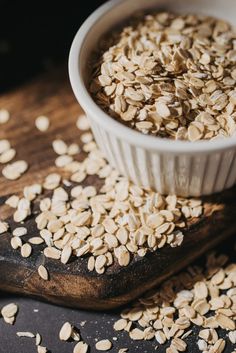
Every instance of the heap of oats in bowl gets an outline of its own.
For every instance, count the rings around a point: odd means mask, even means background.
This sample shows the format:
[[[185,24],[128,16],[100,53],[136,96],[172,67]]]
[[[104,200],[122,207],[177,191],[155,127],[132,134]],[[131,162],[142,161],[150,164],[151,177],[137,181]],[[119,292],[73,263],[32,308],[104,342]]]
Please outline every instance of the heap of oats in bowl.
[[[178,15],[167,13],[148,14],[137,21],[137,18],[120,32],[114,33],[111,46],[107,49],[107,42],[102,44],[99,60],[93,65],[92,82],[90,86],[90,92],[99,106],[114,118],[132,128],[146,134],[179,140],[197,141],[202,140],[210,140],[234,135],[236,131],[236,30],[227,22],[215,18],[197,15]]]

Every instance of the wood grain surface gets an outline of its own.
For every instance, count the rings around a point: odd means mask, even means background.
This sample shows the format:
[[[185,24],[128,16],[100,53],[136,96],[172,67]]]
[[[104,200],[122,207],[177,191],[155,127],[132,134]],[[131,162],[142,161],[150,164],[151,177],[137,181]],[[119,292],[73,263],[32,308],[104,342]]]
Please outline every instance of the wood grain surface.
[[[42,253],[42,246],[34,247],[32,256],[27,259],[22,258],[17,250],[10,249],[10,234],[0,235],[0,289],[5,291],[19,293],[34,296],[56,303],[76,307],[98,309],[108,309],[123,305],[157,284],[168,276],[179,270],[224,239],[233,234],[236,228],[236,188],[203,200],[206,206],[204,216],[188,225],[184,231],[185,235],[184,243],[181,247],[173,248],[167,246],[142,258],[134,257],[128,267],[121,267],[115,262],[102,276],[87,270],[87,258],[72,259],[66,266],[56,260],[46,259]],[[29,171],[17,181],[8,181],[0,175],[0,219],[9,221],[11,231],[15,226],[8,208],[4,204],[7,197],[13,194],[21,192],[24,186],[39,182],[49,173],[58,170],[54,165],[55,155],[50,144],[56,138],[61,138],[67,142],[79,142],[79,130],[74,126],[78,116],[82,111],[75,99],[68,82],[64,67],[27,85],[20,89],[0,97],[0,107],[7,109],[11,112],[11,118],[8,123],[0,127],[0,139],[7,137],[17,152],[16,160],[23,159],[29,163]],[[43,133],[36,129],[34,124],[35,118],[39,115],[46,115],[50,118],[51,124],[49,130]],[[50,281],[45,282],[38,276],[37,267],[41,264],[45,264],[49,270],[50,276]],[[37,231],[34,220],[30,218],[26,221],[29,237],[37,235]],[[98,188],[102,182],[93,176],[89,176],[82,185],[94,185]],[[85,157],[81,153],[77,160],[81,160]],[[37,213],[37,204],[33,210]]]

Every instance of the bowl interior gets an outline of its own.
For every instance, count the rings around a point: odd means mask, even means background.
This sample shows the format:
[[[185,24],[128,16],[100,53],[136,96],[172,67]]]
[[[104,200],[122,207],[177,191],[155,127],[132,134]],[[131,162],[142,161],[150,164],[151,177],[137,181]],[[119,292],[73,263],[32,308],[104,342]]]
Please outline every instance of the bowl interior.
[[[236,17],[234,9],[236,9],[236,4],[235,0],[166,0],[125,0],[117,1],[113,0],[106,5],[97,10],[100,15],[88,32],[81,48],[80,57],[80,73],[87,87],[90,75],[88,63],[94,50],[102,37],[122,22],[124,22],[137,11],[152,9],[163,11],[167,10],[179,13],[195,13],[213,16],[226,20],[233,24],[236,24]]]

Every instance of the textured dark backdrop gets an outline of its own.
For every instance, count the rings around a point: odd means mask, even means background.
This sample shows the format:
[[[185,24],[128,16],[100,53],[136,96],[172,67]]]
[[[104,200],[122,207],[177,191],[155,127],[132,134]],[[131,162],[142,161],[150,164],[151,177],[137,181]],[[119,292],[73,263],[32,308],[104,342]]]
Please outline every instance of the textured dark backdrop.
[[[0,0],[0,92],[6,91],[27,80],[36,74],[43,71],[60,62],[67,60],[69,50],[73,37],[83,20],[96,8],[106,0],[91,0],[81,1],[61,0],[57,1],[47,0],[38,1],[33,0],[29,1],[23,0]]]

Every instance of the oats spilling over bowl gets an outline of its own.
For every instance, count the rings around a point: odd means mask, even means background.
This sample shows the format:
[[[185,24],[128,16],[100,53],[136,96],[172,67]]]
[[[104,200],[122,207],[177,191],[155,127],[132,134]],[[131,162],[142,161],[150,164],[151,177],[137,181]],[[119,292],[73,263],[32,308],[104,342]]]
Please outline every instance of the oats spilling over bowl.
[[[115,119],[145,134],[180,140],[196,141],[201,140],[210,140],[234,135],[236,131],[236,30],[225,21],[209,17],[197,15],[176,15],[169,13],[149,14],[126,27],[119,33],[115,32],[111,45],[107,50],[107,43],[102,45],[100,57],[94,66],[92,82],[90,86],[90,91],[96,102]]]

